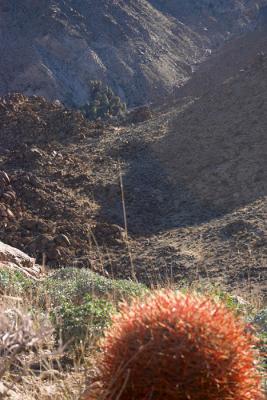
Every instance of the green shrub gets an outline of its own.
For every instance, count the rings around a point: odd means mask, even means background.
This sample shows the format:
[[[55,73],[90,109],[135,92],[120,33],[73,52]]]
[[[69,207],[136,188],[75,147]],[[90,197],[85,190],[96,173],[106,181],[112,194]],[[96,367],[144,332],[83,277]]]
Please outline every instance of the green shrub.
[[[39,302],[42,307],[49,307],[53,323],[56,329],[56,338],[64,343],[71,341],[75,346],[82,342],[86,345],[91,344],[102,334],[103,329],[108,323],[110,319],[110,315],[116,310],[116,304],[121,300],[143,295],[147,290],[145,286],[124,280],[114,280],[106,278],[87,269],[66,268],[58,271],[41,283],[39,287]]]
[[[90,119],[94,120],[98,118],[104,118],[112,116],[119,116],[124,114],[126,110],[126,105],[122,102],[120,98],[113,93],[112,89],[105,85],[100,81],[89,81],[90,95],[87,103],[83,105],[80,109],[85,116]]]
[[[34,281],[29,278],[28,278],[22,273],[18,271],[13,270],[9,270],[4,268],[0,270],[0,293],[3,293],[7,295],[20,295],[25,293],[25,291],[32,290],[34,290],[33,289],[35,285]]]
[[[52,320],[56,328],[56,337],[58,341],[61,340],[65,344],[72,343],[70,344],[77,345],[82,342],[84,345],[93,344],[98,337],[102,334],[103,330],[109,323],[111,314],[115,311],[113,305],[106,300],[93,298],[92,296],[86,295],[83,299],[83,303],[79,305],[66,301],[52,311]]]
[[[88,294],[94,297],[108,299],[115,302],[144,294],[148,290],[144,285],[135,283],[127,280],[115,280],[106,278],[87,269],[65,268],[57,272],[43,282],[41,290],[43,298],[48,298],[52,306],[57,306],[67,301],[77,305],[82,304],[84,296],[88,295]]]

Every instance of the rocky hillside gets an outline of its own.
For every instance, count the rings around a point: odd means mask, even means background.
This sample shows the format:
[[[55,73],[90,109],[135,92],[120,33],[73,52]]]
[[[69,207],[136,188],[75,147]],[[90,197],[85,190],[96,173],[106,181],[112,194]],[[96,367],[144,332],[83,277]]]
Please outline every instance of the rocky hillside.
[[[197,73],[193,75],[193,79],[188,80],[184,86],[175,91],[175,98],[192,97],[201,97],[211,91],[216,87],[220,87],[226,79],[232,79],[249,68],[253,68],[253,66],[260,65],[263,60],[267,50],[267,44],[266,40],[267,32],[267,20],[262,19],[257,28],[248,34],[245,34],[238,37],[225,43],[223,47],[213,52],[212,56],[203,63],[198,66]]]
[[[0,7],[0,50],[1,54],[0,67],[0,95],[10,92],[21,92],[27,95],[41,95],[50,100],[58,99],[69,105],[83,106],[90,96],[91,84],[92,80],[100,80],[107,84],[130,106],[141,104],[156,100],[171,93],[175,87],[180,86],[191,74],[193,65],[200,61],[207,53],[209,47],[219,44],[230,35],[250,28],[255,22],[259,9],[266,1],[191,1],[129,0],[125,1],[103,0],[94,1],[90,0],[47,0],[18,2],[14,0],[2,0]]]
[[[237,1],[233,0],[193,0],[189,1],[185,0],[149,0],[152,5],[164,13],[170,14],[188,25],[203,37],[205,37],[212,46],[219,46],[224,40],[245,32],[249,29],[253,29],[257,23],[257,21],[262,9],[266,6],[266,1],[262,0],[258,1],[252,0],[241,0]]]
[[[267,186],[266,159],[267,155],[266,126],[267,105],[266,100],[267,87],[266,76],[267,70],[266,43],[267,31],[262,31],[257,34],[253,33],[243,38],[243,47],[250,45],[248,50],[240,51],[239,68],[233,56],[234,48],[239,52],[239,48],[243,48],[239,40],[226,47],[218,57],[208,63],[208,71],[198,71],[185,90],[191,95],[183,111],[172,117],[169,128],[169,134],[155,146],[157,153],[165,168],[175,185],[184,185],[189,192],[202,204],[208,205],[215,210],[225,212],[247,204],[267,194]]]
[[[50,99],[61,99],[67,104],[83,105],[87,101],[91,80],[100,80],[108,84],[124,100],[131,105],[147,102],[159,95],[166,94],[171,91],[172,87],[179,84],[189,77],[191,69],[190,65],[203,56],[203,46],[200,37],[181,23],[159,12],[145,0],[120,2],[108,0],[91,1],[53,0],[37,1],[27,0],[20,4],[15,0],[1,2],[0,11],[1,30],[0,35],[0,49],[1,53],[0,70],[1,77],[0,94],[15,91],[27,94],[43,95]]]
[[[81,113],[66,109],[59,101],[49,102],[42,97],[29,97],[19,94],[2,97],[0,103],[0,240],[25,252],[51,267],[68,266],[84,266],[106,275],[124,278],[135,278],[150,285],[162,282],[189,283],[202,279],[253,293],[257,291],[266,299],[267,288],[266,273],[266,212],[267,178],[266,174],[267,146],[266,135],[267,113],[266,96],[267,92],[266,75],[267,71],[265,18],[261,13],[261,28],[229,42],[203,63],[173,101],[146,114],[146,122],[141,114],[120,126],[109,123],[89,122]],[[130,7],[132,3],[107,3],[111,8]],[[40,29],[41,24],[32,27],[33,31]],[[41,8],[51,3],[39,2]]]
[[[1,189],[1,220],[0,239],[51,266],[85,266],[102,274],[123,278],[136,278],[150,285],[166,282],[186,283],[202,279],[236,289],[260,293],[266,300],[266,178],[264,166],[266,160],[265,117],[263,97],[266,92],[264,81],[259,85],[266,68],[264,63],[239,74],[242,80],[240,97],[237,87],[239,77],[235,77],[233,85],[226,84],[203,98],[206,110],[202,109],[197,101],[183,99],[167,112],[155,115],[148,121],[132,126],[117,127],[87,122],[81,114],[66,110],[58,104],[50,104],[41,98],[29,98],[19,95],[2,98],[0,110],[1,133],[0,137]],[[122,187],[127,214],[128,236],[126,231],[122,203]],[[241,128],[236,132],[235,120]],[[204,134],[199,136],[201,127]],[[250,94],[245,98],[245,90]]]

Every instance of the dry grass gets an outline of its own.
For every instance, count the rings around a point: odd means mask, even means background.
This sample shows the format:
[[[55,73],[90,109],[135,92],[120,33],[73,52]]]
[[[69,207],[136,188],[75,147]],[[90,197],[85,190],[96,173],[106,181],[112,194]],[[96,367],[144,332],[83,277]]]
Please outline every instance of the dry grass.
[[[72,400],[79,398],[84,390],[85,377],[87,376],[86,363],[82,366],[70,359],[66,358],[64,347],[59,347],[55,340],[54,329],[48,317],[40,310],[36,309],[32,299],[23,298],[23,306],[20,298],[5,295],[1,297],[0,316],[0,399],[6,399],[15,400],[19,399],[32,400],[47,400],[51,399]],[[28,313],[31,307],[33,313]],[[66,364],[70,363],[71,367]]]
[[[4,293],[0,283],[0,332],[0,399],[15,400],[19,399],[32,400],[72,400],[83,399],[82,395],[89,382],[93,380],[96,369],[98,353],[98,338],[102,331],[98,325],[85,336],[80,338],[74,347],[62,343],[56,335],[57,329],[51,316],[52,312],[59,309],[62,305],[68,309],[69,304],[77,307],[85,301],[86,294],[97,300],[91,304],[98,307],[98,300],[105,301],[116,309],[119,300],[139,296],[146,291],[142,285],[121,281],[113,281],[93,274],[85,270],[67,269],[60,272],[43,282],[36,283],[31,287],[29,281],[17,275],[11,280],[5,280],[6,289]],[[226,293],[221,289],[208,284],[205,285],[200,281],[194,285],[194,289],[219,297],[231,308],[236,308],[240,313],[244,310],[237,305],[231,295]],[[260,304],[260,298],[248,307],[253,307],[253,313],[257,311]],[[88,325],[95,327],[96,320],[88,318]],[[69,325],[63,325],[61,329],[69,329]],[[183,290],[193,290],[193,287],[188,287]],[[249,311],[245,304],[245,312]],[[77,324],[81,323],[82,316]],[[97,309],[97,313],[103,311]]]

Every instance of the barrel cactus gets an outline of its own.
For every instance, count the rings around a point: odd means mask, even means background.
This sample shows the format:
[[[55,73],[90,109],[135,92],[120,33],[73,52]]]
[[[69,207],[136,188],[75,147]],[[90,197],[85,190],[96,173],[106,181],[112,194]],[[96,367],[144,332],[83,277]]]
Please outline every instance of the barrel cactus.
[[[257,400],[262,399],[260,377],[255,360],[256,356],[254,348],[255,341],[252,334],[241,320],[236,318],[223,304],[217,303],[212,299],[194,294],[186,295],[169,291],[159,291],[149,296],[144,300],[135,300],[129,305],[125,303],[121,307],[119,313],[114,316],[112,326],[106,331],[105,336],[101,344],[102,348],[97,377],[92,387],[98,387],[97,393],[89,389],[87,400],[95,398],[109,400],[150,400]]]

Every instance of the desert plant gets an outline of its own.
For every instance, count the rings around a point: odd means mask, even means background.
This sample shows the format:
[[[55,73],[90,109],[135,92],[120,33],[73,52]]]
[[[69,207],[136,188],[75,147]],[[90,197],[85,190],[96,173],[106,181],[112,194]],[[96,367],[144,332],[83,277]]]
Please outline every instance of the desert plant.
[[[128,400],[132,399],[209,400],[257,400],[262,398],[261,387],[261,378],[255,363],[256,355],[254,347],[255,340],[243,322],[221,303],[207,297],[194,294],[183,294],[179,292],[165,291],[159,291],[149,296],[143,301],[136,299],[129,305],[125,303],[120,307],[120,313],[114,316],[112,325],[106,332],[101,346],[102,350],[97,377],[92,387],[100,386],[97,395],[93,390],[89,391],[89,400],[94,398],[109,400],[113,399]]]
[[[82,304],[84,297],[88,294],[101,299],[111,300],[112,302],[116,302],[133,297],[144,295],[148,290],[144,285],[125,280],[121,280],[109,279],[87,269],[64,268],[58,271],[48,278],[43,281],[41,285],[39,285],[39,297],[44,298],[49,297],[51,303],[53,308],[61,305],[67,302],[76,305]]]
[[[69,344],[78,345],[81,341],[85,345],[92,345],[95,340],[101,335],[103,330],[110,321],[110,317],[114,309],[111,303],[105,300],[94,298],[89,294],[84,297],[82,303],[78,305],[71,302],[65,301],[52,312],[52,319],[56,328],[56,336],[57,340],[61,340],[64,344]]]
[[[27,278],[24,274],[18,271],[10,270],[6,269],[2,268],[4,269],[0,269],[0,293],[2,293],[14,295],[19,295],[25,292],[26,291],[33,290],[34,284],[34,283],[31,279]]]
[[[125,113],[126,109],[126,105],[121,101],[120,97],[116,96],[110,87],[106,86],[103,82],[99,81],[89,81],[90,95],[87,103],[82,106],[81,109],[82,113],[88,118],[94,120],[98,118],[105,118],[111,116],[119,116]]]
[[[0,381],[12,365],[21,365],[21,355],[33,348],[40,346],[45,343],[52,334],[52,330],[47,320],[38,321],[34,321],[30,315],[16,308],[6,308],[1,304],[0,311]]]

